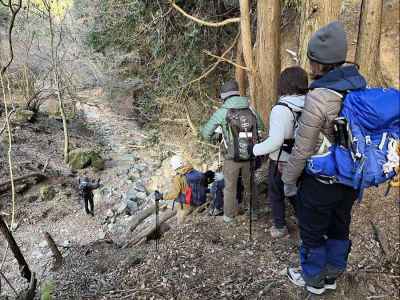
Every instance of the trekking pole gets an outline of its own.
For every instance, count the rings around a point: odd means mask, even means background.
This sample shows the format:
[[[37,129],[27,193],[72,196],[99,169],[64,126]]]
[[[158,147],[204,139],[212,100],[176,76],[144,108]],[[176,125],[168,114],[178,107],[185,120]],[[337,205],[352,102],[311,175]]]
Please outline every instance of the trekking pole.
[[[252,216],[253,206],[254,188],[254,159],[253,156],[250,160],[250,192],[249,211],[249,236],[251,242],[252,240]]]
[[[161,199],[161,195],[159,193],[155,193],[155,214],[156,220],[155,235],[155,239],[156,251],[158,251],[158,242],[160,233],[159,232],[159,200]]]

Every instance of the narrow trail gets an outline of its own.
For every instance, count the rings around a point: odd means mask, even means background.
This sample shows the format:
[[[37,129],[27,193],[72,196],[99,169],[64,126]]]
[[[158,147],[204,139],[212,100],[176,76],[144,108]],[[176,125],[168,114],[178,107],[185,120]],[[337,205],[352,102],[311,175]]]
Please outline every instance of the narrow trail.
[[[111,210],[120,205],[130,188],[139,186],[144,187],[152,172],[154,162],[146,155],[146,151],[137,152],[136,148],[144,150],[142,145],[145,135],[132,119],[122,118],[112,111],[109,100],[104,97],[94,97],[91,90],[81,94],[82,102],[78,103],[77,107],[84,114],[88,127],[92,129],[95,135],[95,139],[99,140],[106,158],[106,169],[92,176],[101,179],[102,185],[100,191],[95,194],[95,218],[87,216],[84,212],[75,189],[65,187],[56,179],[50,179],[48,184],[59,186],[60,190],[53,201],[38,201],[27,203],[17,211],[20,224],[14,235],[32,271],[36,273],[39,279],[47,276],[52,266],[52,255],[44,237],[44,232],[49,232],[66,256],[71,247],[84,246],[106,237],[111,228],[104,221]],[[23,287],[26,283],[20,276],[12,255],[8,255],[2,270],[16,287]],[[5,241],[0,240],[0,249],[5,249]]]

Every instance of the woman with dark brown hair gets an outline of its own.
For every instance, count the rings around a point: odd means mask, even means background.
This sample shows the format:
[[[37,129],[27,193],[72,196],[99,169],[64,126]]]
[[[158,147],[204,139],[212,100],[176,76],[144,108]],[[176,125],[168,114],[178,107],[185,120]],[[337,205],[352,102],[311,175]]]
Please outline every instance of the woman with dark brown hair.
[[[285,218],[285,206],[284,185],[281,179],[281,171],[284,164],[286,163],[294,142],[294,136],[296,124],[304,105],[305,95],[308,89],[308,79],[307,74],[301,67],[288,67],[281,73],[278,84],[278,92],[279,98],[276,104],[271,111],[269,125],[269,135],[267,139],[261,143],[254,145],[253,152],[254,156],[269,155],[270,160],[268,182],[268,198],[271,206],[273,219],[273,225],[270,230],[271,236],[275,238],[283,237],[288,233]],[[294,197],[290,197],[290,201],[294,204]]]

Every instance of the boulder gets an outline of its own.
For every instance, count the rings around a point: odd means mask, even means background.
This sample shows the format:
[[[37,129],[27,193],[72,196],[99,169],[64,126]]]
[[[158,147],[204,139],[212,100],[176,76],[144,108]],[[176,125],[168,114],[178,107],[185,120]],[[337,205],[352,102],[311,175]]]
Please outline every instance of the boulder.
[[[83,169],[90,166],[94,167],[96,170],[100,170],[104,169],[104,161],[103,159],[97,151],[90,149],[85,149],[80,148],[72,150],[69,154],[69,164],[72,169],[75,170]]]
[[[39,193],[40,196],[39,196],[42,201],[49,201],[53,199],[56,195],[56,191],[53,186],[45,185],[40,188]]]
[[[17,109],[12,119],[12,122],[16,124],[22,124],[30,122],[33,118],[35,113],[29,110],[21,109]]]

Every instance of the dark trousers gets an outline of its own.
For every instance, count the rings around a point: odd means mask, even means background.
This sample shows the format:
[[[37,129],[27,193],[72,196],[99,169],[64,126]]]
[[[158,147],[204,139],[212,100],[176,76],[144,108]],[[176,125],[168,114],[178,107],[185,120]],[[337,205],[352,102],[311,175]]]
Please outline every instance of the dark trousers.
[[[348,240],[349,236],[349,229],[351,221],[351,213],[352,207],[357,196],[357,191],[344,185],[338,184],[325,184],[320,182],[313,177],[306,175],[302,181],[297,196],[297,214],[299,221],[300,233],[303,245],[309,248],[319,247],[325,243],[325,236],[330,239],[343,240]]]
[[[324,285],[324,278],[336,278],[346,269],[348,256],[351,247],[351,243],[349,239],[349,229],[351,221],[351,210],[357,196],[357,191],[347,186],[339,184],[325,184],[320,182],[313,177],[305,175],[300,184],[299,190],[297,194],[297,214],[302,242],[300,249],[300,259],[303,272],[303,276],[307,284],[318,287]]]
[[[281,178],[282,175],[281,172],[277,167],[277,162],[273,160],[270,160],[269,168],[268,173],[268,197],[269,203],[271,207],[274,226],[278,228],[282,228],[286,226],[285,215],[285,203],[284,188],[284,184]],[[296,210],[295,197],[290,197],[289,200]]]
[[[91,191],[90,195],[86,195],[83,197],[85,209],[86,214],[92,214],[90,215],[94,216],[94,202],[93,198],[94,198],[93,194]]]

